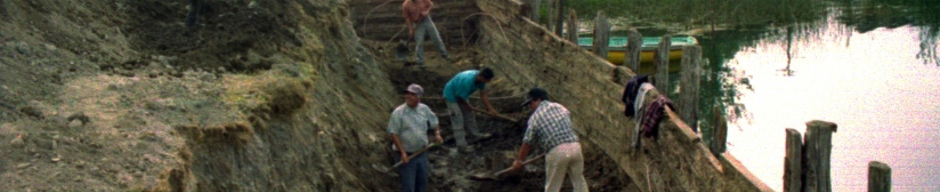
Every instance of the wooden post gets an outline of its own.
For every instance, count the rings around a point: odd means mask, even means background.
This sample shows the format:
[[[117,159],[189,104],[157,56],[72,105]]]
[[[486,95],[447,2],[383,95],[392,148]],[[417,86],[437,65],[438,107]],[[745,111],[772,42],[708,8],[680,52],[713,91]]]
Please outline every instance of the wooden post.
[[[593,41],[593,49],[596,55],[597,55],[604,59],[608,59],[609,34],[610,29],[609,24],[605,15],[602,11],[599,11],[595,20],[595,25]]]
[[[533,22],[538,23],[539,23],[539,11],[541,0],[528,0],[530,8],[530,18]]]
[[[803,192],[831,192],[830,167],[831,137],[833,132],[836,132],[837,125],[830,122],[815,120],[806,123],[807,127],[804,140],[803,161],[804,168],[803,169],[804,179]]]
[[[569,15],[567,23],[567,31],[568,35],[567,36],[569,41],[574,42],[572,43],[578,44],[578,23],[577,18],[576,11],[572,9],[569,9]]]
[[[557,0],[556,4],[557,4],[555,11],[556,9],[556,16],[554,16],[556,19],[555,24],[554,31],[557,36],[562,36],[564,17],[563,10],[564,12],[564,6],[565,0]]]
[[[680,80],[680,88],[681,92],[679,96],[679,101],[678,105],[680,118],[690,126],[694,132],[698,132],[697,121],[698,120],[697,111],[699,93],[701,57],[702,50],[700,46],[686,46],[682,48],[683,53],[681,61]]]
[[[890,192],[891,186],[891,168],[887,164],[880,162],[876,161],[872,161],[869,163],[868,182],[868,192]]]
[[[655,79],[655,86],[658,91],[668,98],[670,92],[669,85],[669,55],[671,43],[671,36],[665,34],[661,39],[654,57],[656,65],[657,73]]]
[[[545,0],[546,2],[546,15],[547,21],[544,25],[549,31],[553,31],[555,26],[554,27],[555,21],[555,6],[558,0]]]
[[[640,59],[640,54],[642,47],[642,36],[639,32],[632,28],[627,31],[628,42],[625,49],[626,50],[625,55],[624,65],[628,68],[636,73],[639,73]]]
[[[722,114],[722,112],[718,106],[713,108],[714,116],[714,120],[715,124],[714,129],[712,132],[712,137],[710,145],[710,150],[717,156],[725,151],[726,147],[727,139],[727,125],[726,120]]]
[[[783,192],[800,192],[802,183],[801,181],[802,157],[802,151],[803,143],[801,134],[796,130],[792,128],[786,128],[786,140],[784,173]]]

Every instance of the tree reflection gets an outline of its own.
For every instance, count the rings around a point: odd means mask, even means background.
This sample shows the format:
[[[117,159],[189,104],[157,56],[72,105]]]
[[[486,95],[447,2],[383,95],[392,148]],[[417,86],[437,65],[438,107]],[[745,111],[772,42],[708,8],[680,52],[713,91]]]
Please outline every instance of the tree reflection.
[[[841,1],[834,1],[841,6],[842,14],[839,18],[845,25],[853,27],[858,33],[863,33],[883,27],[889,29],[907,25],[911,25],[920,30],[918,37],[920,41],[920,50],[915,56],[926,64],[932,64],[940,66],[940,59],[937,54],[938,50],[937,43],[940,36],[938,29],[940,25],[940,5],[934,0],[864,0],[860,1],[846,0]]]
[[[791,11],[793,19],[775,19],[776,22],[724,31],[713,31],[705,34],[699,39],[703,48],[703,54],[708,60],[701,82],[702,90],[699,106],[699,117],[714,117],[718,115],[726,116],[728,121],[732,123],[742,120],[750,122],[751,118],[744,104],[739,103],[742,91],[753,91],[753,87],[749,84],[749,77],[744,72],[733,68],[736,64],[729,63],[738,52],[755,47],[758,42],[766,42],[784,46],[787,63],[778,70],[783,76],[792,76],[798,74],[790,67],[793,60],[800,57],[800,47],[817,45],[824,34],[829,36],[824,39],[836,38],[848,47],[854,33],[863,33],[882,28],[894,28],[910,25],[918,29],[919,51],[916,56],[925,63],[940,66],[940,56],[938,56],[938,41],[940,41],[940,10],[940,4],[933,0],[831,0],[831,6],[822,12],[812,11],[802,11],[798,8],[779,7]],[[715,118],[702,118],[698,120],[705,140],[710,140]],[[808,17],[817,18],[812,20],[798,19]]]

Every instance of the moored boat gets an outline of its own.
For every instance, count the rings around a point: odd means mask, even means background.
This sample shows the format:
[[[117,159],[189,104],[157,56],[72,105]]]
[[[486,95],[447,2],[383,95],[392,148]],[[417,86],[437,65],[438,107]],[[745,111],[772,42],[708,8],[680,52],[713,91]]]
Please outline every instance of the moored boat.
[[[609,41],[608,54],[608,61],[616,65],[621,65],[624,63],[625,51],[625,47],[628,42],[628,38],[625,36],[612,36]],[[680,60],[682,56],[682,47],[699,44],[693,36],[682,36],[675,36],[671,37],[671,42],[669,58],[671,60]],[[661,37],[643,37],[643,42],[641,47],[640,60],[641,64],[652,63],[654,60],[654,52],[658,45]],[[588,50],[592,50],[593,38],[591,37],[579,37],[578,42],[579,46]]]

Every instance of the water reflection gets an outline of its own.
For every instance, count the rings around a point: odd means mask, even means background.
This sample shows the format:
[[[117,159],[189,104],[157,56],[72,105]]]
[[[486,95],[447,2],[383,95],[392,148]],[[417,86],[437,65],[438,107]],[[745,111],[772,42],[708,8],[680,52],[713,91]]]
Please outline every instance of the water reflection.
[[[921,29],[918,38],[920,42],[920,51],[916,54],[916,58],[922,60],[924,64],[932,64],[940,66],[940,58],[937,53],[937,42],[940,35],[940,5],[933,0],[906,0],[902,1],[890,0],[878,0],[856,1],[849,0],[847,1],[835,1],[841,14],[838,19],[847,26],[853,27],[858,33],[863,33],[880,28],[886,28],[891,29],[902,26],[911,25]]]
[[[725,109],[718,112],[727,115],[732,125],[739,125],[736,138],[728,141],[742,142],[736,147],[730,142],[733,153],[760,178],[779,191],[781,183],[782,167],[782,140],[783,127],[792,127],[802,131],[802,122],[817,118],[840,123],[840,132],[834,141],[838,155],[833,156],[833,174],[835,191],[864,191],[864,164],[871,160],[887,161],[896,170],[894,189],[922,191],[937,191],[940,187],[927,180],[937,180],[940,166],[936,161],[925,160],[940,157],[931,151],[936,151],[940,142],[940,107],[937,77],[940,73],[937,42],[940,38],[940,7],[917,0],[905,0],[898,2],[872,1],[832,1],[831,7],[818,20],[775,26],[769,24],[754,28],[706,33],[700,40],[705,56],[710,62],[705,67],[707,72],[701,82],[700,117],[711,117],[715,115],[714,108]],[[700,118],[704,137],[708,140],[714,120],[710,118]]]
[[[901,26],[912,25],[918,28],[919,51],[914,56],[925,64],[940,66],[940,56],[938,56],[938,41],[940,41],[940,10],[940,4],[928,2],[932,0],[910,0],[900,1],[878,0],[839,0],[830,2],[831,6],[814,20],[776,26],[772,24],[751,26],[747,28],[728,31],[712,31],[699,38],[704,50],[703,55],[709,60],[705,67],[706,73],[701,81],[702,93],[700,97],[699,116],[708,118],[701,118],[699,122],[706,140],[710,137],[714,114],[713,109],[718,108],[729,121],[735,124],[740,120],[748,123],[750,115],[745,105],[737,102],[742,94],[738,91],[753,91],[754,87],[750,84],[749,75],[744,71],[735,69],[728,63],[739,51],[754,51],[757,42],[784,46],[787,62],[777,70],[780,76],[793,76],[799,73],[791,68],[792,60],[802,58],[801,53],[802,48],[817,46],[822,35],[833,36],[824,39],[837,39],[847,47],[851,45],[853,34],[864,33],[881,28],[893,29]],[[805,17],[807,13],[796,12],[793,14],[804,14],[800,17]],[[827,19],[833,16],[837,19]]]

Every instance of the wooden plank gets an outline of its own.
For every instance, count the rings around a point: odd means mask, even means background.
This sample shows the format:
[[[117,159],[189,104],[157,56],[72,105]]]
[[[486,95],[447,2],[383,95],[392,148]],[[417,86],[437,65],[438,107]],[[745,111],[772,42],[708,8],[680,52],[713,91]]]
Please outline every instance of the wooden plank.
[[[530,19],[534,22],[538,23],[539,21],[539,11],[540,5],[542,0],[527,0],[530,8]]]
[[[803,188],[803,192],[831,192],[830,167],[831,139],[832,133],[836,131],[837,126],[834,123],[816,120],[806,122],[807,128],[804,139],[803,164],[804,183]]]
[[[578,23],[577,18],[576,11],[572,9],[569,9],[569,14],[567,24],[567,30],[568,34],[567,35],[567,39],[573,43],[576,44],[578,43]]]
[[[783,192],[800,192],[802,183],[801,177],[802,161],[802,151],[803,143],[801,134],[796,130],[792,128],[786,128],[786,144],[784,164],[784,185]]]
[[[642,46],[642,35],[638,31],[632,28],[627,31],[628,42],[625,49],[626,53],[624,63],[625,66],[636,73],[639,71],[640,59],[640,54]]]
[[[610,29],[609,23],[605,15],[602,11],[599,11],[594,21],[595,23],[593,42],[593,49],[595,54],[606,60],[608,57],[609,37]]]
[[[557,13],[555,17],[556,18],[554,30],[555,34],[560,37],[563,35],[562,32],[564,20],[564,13],[563,15],[565,0],[556,0],[556,13]]]
[[[713,107],[714,120],[715,124],[713,129],[711,142],[710,145],[710,150],[717,155],[725,152],[726,148],[727,138],[727,130],[728,128],[726,120],[722,113],[723,111],[717,106]]]
[[[657,71],[655,79],[655,86],[662,94],[668,98],[670,92],[669,85],[669,55],[671,43],[671,35],[666,35],[662,37],[657,49],[654,55],[654,60],[656,64]]]
[[[699,87],[701,76],[701,62],[702,48],[699,46],[687,46],[683,47],[683,53],[681,61],[680,82],[680,88],[681,92],[679,96],[678,105],[680,116],[681,119],[688,124],[693,131],[698,132],[697,122],[698,118],[697,114],[698,110],[697,109],[699,97]]]
[[[818,192],[819,185],[818,182],[818,171],[819,167],[818,160],[818,142],[817,135],[819,131],[816,129],[819,127],[807,127],[806,131],[804,135],[804,142],[802,162],[802,175],[803,173],[802,190],[804,192]]]
[[[872,161],[869,163],[868,182],[868,192],[891,192],[891,168],[887,164],[877,161]]]
[[[806,124],[809,126],[815,126],[820,127],[819,141],[819,163],[820,167],[819,171],[819,175],[820,192],[832,192],[831,181],[831,166],[830,164],[831,160],[832,138],[832,134],[836,132],[837,126],[835,123],[828,122],[816,120]]]

